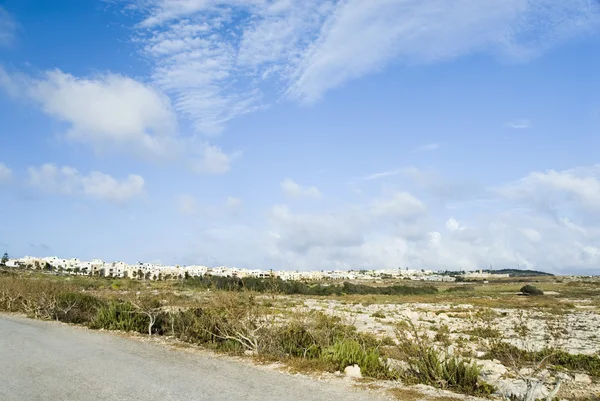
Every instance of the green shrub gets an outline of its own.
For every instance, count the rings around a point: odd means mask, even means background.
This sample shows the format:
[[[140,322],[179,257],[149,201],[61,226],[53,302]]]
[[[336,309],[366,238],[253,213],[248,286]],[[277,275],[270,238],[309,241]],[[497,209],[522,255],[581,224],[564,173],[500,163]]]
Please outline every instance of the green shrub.
[[[441,388],[447,388],[469,394],[491,394],[495,389],[479,379],[480,367],[475,364],[456,356],[444,357],[442,353],[433,347],[429,338],[426,334],[420,332],[411,322],[402,322],[398,327],[396,332],[398,341],[398,345],[394,351],[393,356],[408,363],[408,368],[403,374],[403,379],[409,382],[426,384]]]
[[[450,344],[450,331],[448,326],[444,324],[438,328],[438,329],[434,337],[434,340],[439,342],[443,344],[444,345],[449,346]]]
[[[543,361],[547,364],[574,371],[582,371],[596,377],[600,377],[600,357],[592,355],[574,354],[558,349],[546,348],[539,351],[529,351],[523,350],[511,344],[499,340],[492,343],[489,351],[485,357],[489,359],[497,359],[506,364],[527,365],[536,365]]]
[[[450,293],[461,292],[471,292],[475,291],[475,287],[471,285],[460,285],[462,286],[457,286],[448,288],[448,289],[445,291]]]
[[[534,286],[530,285],[526,285],[520,289],[520,292],[526,295],[537,296],[539,296],[544,295],[543,291]]]
[[[479,379],[480,367],[476,364],[457,357],[443,358],[439,352],[432,348],[428,348],[418,357],[409,358],[409,371],[404,373],[410,375],[410,379],[419,383],[426,384],[440,388],[446,388],[469,394],[490,394],[494,391],[493,387],[484,382]]]
[[[66,323],[82,324],[86,324],[93,321],[97,315],[100,307],[107,306],[105,302],[94,296],[78,292],[65,292],[57,295],[56,304],[56,319]]]
[[[471,330],[464,332],[467,334],[478,337],[491,339],[494,338],[500,338],[502,333],[498,330],[488,327],[476,327]]]
[[[109,301],[107,304],[99,308],[94,320],[90,323],[89,327],[93,329],[119,330],[124,331],[133,331],[142,333],[146,333],[148,327],[147,318],[138,312],[130,303],[117,301]]]
[[[362,374],[367,377],[379,378],[383,379],[392,377],[392,373],[386,363],[382,362],[379,351],[376,348],[366,347],[355,340],[344,340],[336,342],[332,347],[325,350],[322,357],[327,361],[333,362],[338,370],[342,371],[348,366],[356,364],[360,367]]]
[[[371,317],[384,319],[387,316],[382,312],[384,311],[375,311],[371,316]]]

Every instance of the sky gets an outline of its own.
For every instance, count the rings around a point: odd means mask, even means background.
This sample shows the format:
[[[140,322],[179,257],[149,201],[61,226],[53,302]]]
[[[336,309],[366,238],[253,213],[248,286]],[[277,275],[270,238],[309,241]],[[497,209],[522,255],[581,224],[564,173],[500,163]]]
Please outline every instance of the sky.
[[[600,274],[600,2],[596,0],[119,0],[0,0],[0,249],[12,257],[41,256],[171,264],[305,270],[406,268],[442,270],[525,268],[564,274]]]

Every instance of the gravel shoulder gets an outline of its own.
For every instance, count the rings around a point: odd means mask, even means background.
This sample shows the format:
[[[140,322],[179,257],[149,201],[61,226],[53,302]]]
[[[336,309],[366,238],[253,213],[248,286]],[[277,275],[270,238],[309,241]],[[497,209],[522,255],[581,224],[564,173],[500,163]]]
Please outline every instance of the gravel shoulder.
[[[199,355],[103,332],[98,332],[52,322],[38,321],[16,316],[0,314],[0,376],[3,382],[0,388],[0,400],[26,400],[76,400],[167,401],[171,400],[218,401],[222,400],[301,401],[319,400],[382,401],[387,399],[371,392],[356,391],[344,383],[331,383],[318,381],[302,376],[291,376],[280,372],[262,369],[210,355]]]

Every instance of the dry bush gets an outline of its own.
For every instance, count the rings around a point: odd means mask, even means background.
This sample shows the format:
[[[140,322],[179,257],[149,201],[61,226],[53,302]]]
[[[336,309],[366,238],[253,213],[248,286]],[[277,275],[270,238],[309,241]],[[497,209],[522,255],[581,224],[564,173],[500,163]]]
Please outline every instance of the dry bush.
[[[408,369],[403,373],[403,377],[406,381],[431,385],[440,388],[446,388],[469,394],[490,394],[494,391],[493,387],[479,379],[480,367],[468,360],[455,356],[450,356],[440,350],[433,347],[431,339],[411,322],[402,322],[397,328],[398,346],[392,354],[394,358],[405,361],[408,365]]]
[[[11,312],[17,312],[24,313],[34,318],[43,319],[52,319],[56,316],[59,294],[72,289],[66,285],[48,280],[30,279],[23,279],[16,276],[5,276],[0,278],[0,309]]]

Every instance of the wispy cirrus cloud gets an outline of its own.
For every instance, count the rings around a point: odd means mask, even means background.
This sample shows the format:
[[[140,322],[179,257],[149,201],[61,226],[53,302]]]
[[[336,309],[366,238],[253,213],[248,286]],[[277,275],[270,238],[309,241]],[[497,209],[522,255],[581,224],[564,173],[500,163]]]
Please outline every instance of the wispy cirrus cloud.
[[[369,181],[374,180],[400,175],[404,173],[406,169],[394,169],[396,170],[392,170],[375,173],[370,174],[357,178],[360,180],[364,180]]]
[[[531,127],[531,121],[527,119],[516,119],[518,120],[513,120],[506,123],[505,125],[510,128],[517,129],[526,129]]]
[[[193,121],[199,132],[213,134],[221,132],[227,122],[237,116],[260,109],[274,100],[263,88],[276,86],[276,98],[281,96],[305,102],[316,101],[328,91],[354,79],[377,72],[395,63],[410,64],[437,63],[474,53],[490,54],[494,57],[515,60],[528,60],[555,45],[580,35],[598,31],[600,24],[600,6],[593,0],[575,0],[567,2],[556,0],[458,1],[378,0],[371,1],[231,0],[132,0],[142,12],[135,40],[140,44],[140,52],[154,64],[152,80],[173,97],[176,110]]]
[[[412,150],[412,152],[424,152],[433,151],[438,149],[442,146],[441,145],[440,143],[429,143],[417,147]]]
[[[13,16],[4,8],[0,5],[0,46],[7,46],[13,43],[16,31],[18,26]]]

